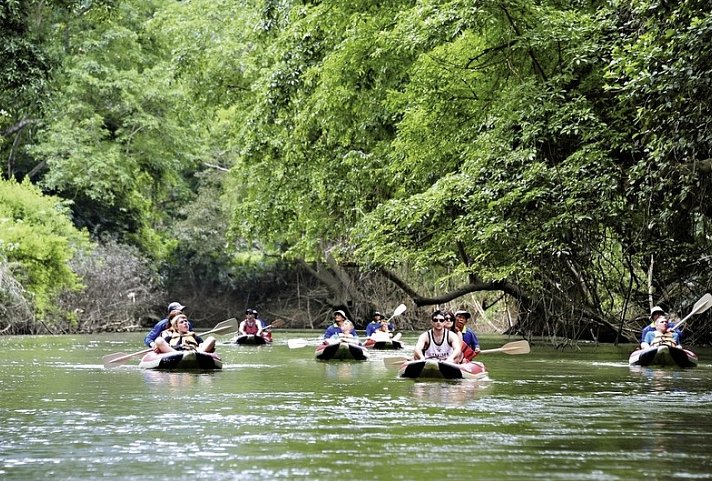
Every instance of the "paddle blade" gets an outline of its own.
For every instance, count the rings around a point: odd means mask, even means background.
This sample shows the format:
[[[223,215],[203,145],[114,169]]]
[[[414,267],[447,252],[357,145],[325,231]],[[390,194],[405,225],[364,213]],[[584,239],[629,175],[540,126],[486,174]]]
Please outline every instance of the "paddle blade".
[[[296,349],[305,347],[309,344],[308,343],[305,339],[289,339],[287,342],[289,348],[292,349]]]
[[[273,321],[270,325],[266,326],[265,329],[270,328],[281,328],[285,326],[286,324],[286,322],[284,320],[278,319],[274,321]]]
[[[521,340],[508,343],[503,346],[499,348],[485,350],[481,350],[478,354],[483,354],[501,352],[512,355],[525,354],[530,353],[530,348],[529,343],[525,340]]]
[[[393,317],[399,316],[401,315],[405,312],[407,308],[406,308],[405,304],[400,304],[394,311],[392,318]]]
[[[712,305],[712,296],[709,292],[697,301],[693,307],[692,311],[679,322],[675,324],[674,328],[677,330],[682,328],[686,321],[694,315],[704,312],[709,309]]]
[[[712,294],[708,293],[701,298],[697,302],[694,306],[691,314],[698,314],[704,312],[709,309],[712,305]]]
[[[236,318],[232,318],[218,323],[212,330],[199,334],[202,337],[211,334],[223,334],[229,332],[238,330],[238,323]]]
[[[111,354],[102,357],[102,361],[105,367],[112,367],[121,365],[126,363],[132,357],[122,352],[115,353]]]
[[[110,354],[102,357],[102,360],[105,367],[113,367],[121,365],[126,363],[132,358],[136,356],[145,354],[153,350],[150,348],[148,348],[143,350],[128,354],[122,352]]]
[[[388,369],[396,370],[399,369],[401,365],[409,360],[406,356],[387,356],[383,358],[384,365]]]

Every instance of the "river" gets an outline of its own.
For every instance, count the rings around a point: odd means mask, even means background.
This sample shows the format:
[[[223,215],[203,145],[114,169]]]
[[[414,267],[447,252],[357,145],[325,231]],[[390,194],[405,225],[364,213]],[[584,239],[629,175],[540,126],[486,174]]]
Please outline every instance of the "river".
[[[133,352],[142,348],[140,335],[0,337],[0,422],[0,480],[168,480],[423,480],[565,480],[712,479],[712,350],[698,350],[700,366],[690,370],[628,368],[627,358],[632,346],[582,346],[580,350],[558,351],[536,344],[529,355],[495,353],[480,356],[491,374],[488,382],[419,382],[397,378],[395,372],[386,368],[379,352],[366,362],[316,362],[311,347],[289,350],[285,340],[306,335],[277,330],[273,347],[218,345],[218,351],[225,363],[223,371],[203,373],[145,371],[136,362],[105,370],[100,357],[116,351]],[[482,348],[497,348],[513,338],[484,337]],[[414,336],[404,338],[412,346]]]

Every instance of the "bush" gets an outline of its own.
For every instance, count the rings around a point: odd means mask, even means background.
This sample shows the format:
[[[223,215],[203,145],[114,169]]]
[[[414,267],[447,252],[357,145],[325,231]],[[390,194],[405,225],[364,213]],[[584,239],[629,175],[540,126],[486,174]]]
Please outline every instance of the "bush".
[[[141,324],[141,319],[154,310],[155,306],[164,302],[159,278],[149,261],[140,255],[137,249],[111,240],[101,242],[91,253],[79,253],[71,262],[71,267],[81,278],[85,288],[80,292],[68,292],[60,297],[60,306],[63,311],[69,313],[67,329],[74,331],[90,332],[105,331],[123,331],[137,329]]]
[[[20,183],[12,180],[0,180],[0,254],[7,262],[6,268],[17,282],[27,291],[28,295],[22,298],[30,299],[37,314],[41,316],[51,315],[56,309],[56,298],[64,291],[81,289],[81,283],[68,264],[74,255],[90,246],[87,233],[76,229],[69,218],[67,206],[58,198],[44,195],[39,189],[27,181]]]

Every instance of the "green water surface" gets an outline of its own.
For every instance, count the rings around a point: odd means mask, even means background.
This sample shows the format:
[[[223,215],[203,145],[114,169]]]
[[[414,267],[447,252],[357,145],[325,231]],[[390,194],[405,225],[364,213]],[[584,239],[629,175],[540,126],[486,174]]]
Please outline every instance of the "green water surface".
[[[490,371],[490,382],[417,382],[399,378],[381,362],[385,353],[374,353],[367,362],[316,362],[312,346],[289,350],[285,340],[305,335],[278,331],[273,347],[218,345],[218,351],[225,363],[223,371],[202,373],[143,371],[136,362],[105,370],[100,357],[118,351],[140,351],[142,335],[0,337],[0,479],[5,480],[331,480],[567,480],[712,479],[712,372],[710,351],[700,351],[700,367],[690,370],[628,368],[627,358],[632,346],[589,346],[563,352],[535,345],[529,355],[486,354],[480,357]],[[496,348],[513,339],[484,338],[482,348]],[[404,338],[411,346],[415,335]]]

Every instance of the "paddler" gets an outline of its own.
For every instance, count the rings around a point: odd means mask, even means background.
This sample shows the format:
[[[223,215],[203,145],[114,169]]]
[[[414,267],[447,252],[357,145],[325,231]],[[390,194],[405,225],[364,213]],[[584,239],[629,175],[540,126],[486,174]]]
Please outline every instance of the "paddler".
[[[414,350],[414,358],[415,360],[432,358],[449,362],[453,362],[461,357],[461,342],[458,336],[450,330],[445,328],[445,317],[440,310],[436,310],[431,316],[431,329],[421,334],[419,337]]]

